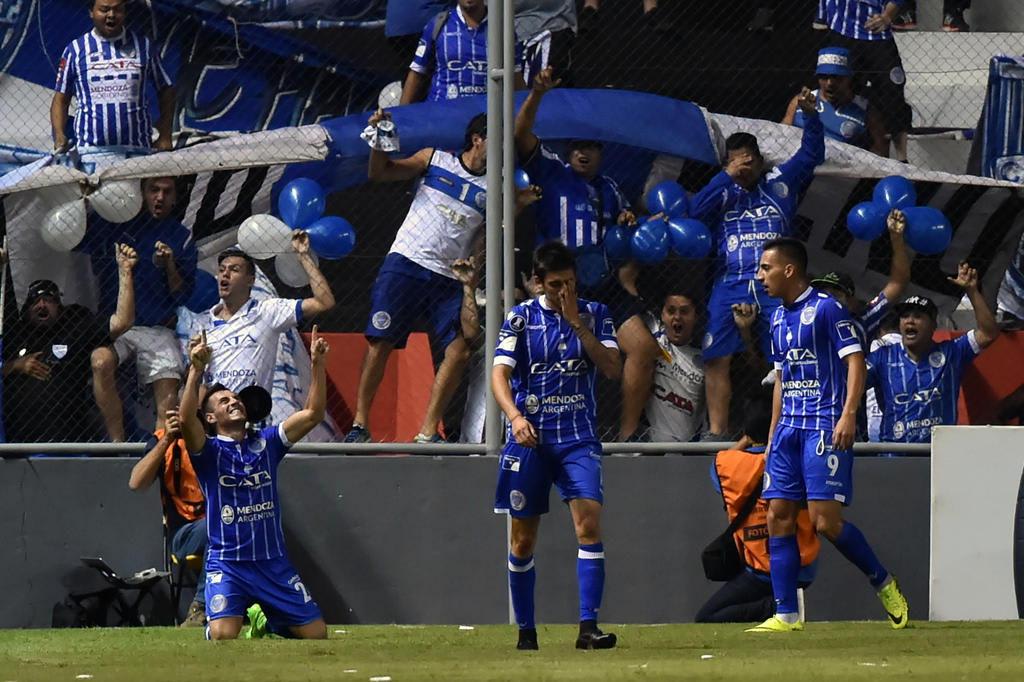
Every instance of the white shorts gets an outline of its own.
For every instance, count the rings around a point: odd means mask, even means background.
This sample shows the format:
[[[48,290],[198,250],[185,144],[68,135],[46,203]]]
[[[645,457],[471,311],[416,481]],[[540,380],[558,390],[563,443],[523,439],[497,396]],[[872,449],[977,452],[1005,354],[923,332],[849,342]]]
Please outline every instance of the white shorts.
[[[148,385],[162,379],[180,379],[184,373],[184,366],[179,345],[174,331],[164,327],[134,326],[114,341],[114,348],[120,364],[134,357],[137,365],[138,380],[141,385]]]

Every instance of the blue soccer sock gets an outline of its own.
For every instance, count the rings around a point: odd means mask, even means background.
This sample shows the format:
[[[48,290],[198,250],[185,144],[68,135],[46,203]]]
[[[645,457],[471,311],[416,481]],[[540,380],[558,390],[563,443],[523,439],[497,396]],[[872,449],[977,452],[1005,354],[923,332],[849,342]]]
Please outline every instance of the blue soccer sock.
[[[852,563],[860,569],[868,578],[873,587],[880,588],[888,578],[888,573],[882,565],[873,551],[862,532],[852,523],[844,521],[843,526],[837,538],[833,541],[833,545]]]
[[[605,575],[605,563],[603,543],[579,544],[577,564],[577,571],[580,606],[580,621],[596,621],[602,598]]]
[[[768,546],[770,558],[770,577],[776,605],[776,613],[781,616],[788,614],[794,617],[798,612],[797,584],[800,565],[800,555],[796,535],[769,537]]]
[[[534,593],[536,581],[536,573],[533,555],[526,558],[517,558],[510,553],[508,558],[509,584],[513,607],[519,629],[535,629]]]

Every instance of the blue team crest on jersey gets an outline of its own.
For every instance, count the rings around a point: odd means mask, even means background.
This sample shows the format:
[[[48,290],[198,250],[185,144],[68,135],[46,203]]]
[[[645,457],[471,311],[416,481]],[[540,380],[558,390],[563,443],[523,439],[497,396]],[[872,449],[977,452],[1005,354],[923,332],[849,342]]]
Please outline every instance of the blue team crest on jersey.
[[[739,238],[736,234],[731,234],[727,239],[727,250],[730,252],[735,252],[739,247]]]
[[[772,184],[771,187],[773,193],[779,197],[783,199],[787,198],[789,195],[789,186],[784,182],[780,181]]]
[[[800,322],[805,325],[809,325],[813,323],[816,313],[816,307],[812,306],[808,306],[803,309],[800,314]]]
[[[843,121],[840,126],[840,132],[843,137],[849,139],[854,137],[858,134],[860,127],[858,123],[851,121]]]
[[[944,366],[946,362],[945,354],[940,350],[936,350],[930,354],[928,359],[931,367],[938,369]]]
[[[253,453],[261,453],[265,450],[266,446],[266,440],[261,437],[256,437],[251,439],[249,443],[249,450]],[[250,469],[252,468],[247,466],[246,469]]]

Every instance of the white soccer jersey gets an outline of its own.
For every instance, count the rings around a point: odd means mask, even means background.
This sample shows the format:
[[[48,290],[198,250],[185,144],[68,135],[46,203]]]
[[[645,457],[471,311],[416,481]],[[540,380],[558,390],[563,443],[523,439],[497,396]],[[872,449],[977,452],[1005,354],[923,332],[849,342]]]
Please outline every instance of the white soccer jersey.
[[[208,311],[196,316],[191,332],[192,336],[206,330],[207,341],[214,354],[204,376],[204,382],[208,385],[219,383],[236,392],[252,384],[271,390],[280,334],[298,323],[302,319],[301,300],[273,298],[260,301],[250,298],[230,320],[221,320],[215,315],[223,304],[219,303]]]
[[[398,253],[430,271],[454,279],[451,262],[469,257],[473,238],[483,222],[486,202],[486,177],[471,172],[463,165],[459,156],[435,149],[427,170],[416,190],[415,197],[390,249],[390,253]]]
[[[662,350],[656,364],[651,396],[645,409],[647,419],[650,425],[649,440],[653,442],[689,442],[700,429],[705,419],[705,406],[704,367],[700,349],[688,346],[677,346],[668,341],[662,322],[658,319],[648,318],[648,326]]]

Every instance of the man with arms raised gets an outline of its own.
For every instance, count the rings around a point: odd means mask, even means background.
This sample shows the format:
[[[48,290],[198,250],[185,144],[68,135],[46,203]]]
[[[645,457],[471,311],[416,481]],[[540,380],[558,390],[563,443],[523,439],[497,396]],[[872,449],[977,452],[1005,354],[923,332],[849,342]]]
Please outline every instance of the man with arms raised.
[[[748,632],[789,632],[804,629],[798,614],[797,592],[800,555],[796,536],[798,511],[805,500],[815,530],[826,538],[850,561],[864,573],[878,594],[895,630],[907,627],[908,605],[895,580],[880,563],[860,529],[842,518],[842,507],[852,503],[852,447],[856,429],[856,414],[863,394],[866,371],[861,341],[847,310],[833,298],[810,287],[807,274],[807,251],[802,242],[794,239],[776,239],[765,244],[756,276],[769,295],[782,300],[771,321],[772,357],[776,372],[770,442],[766,465],[763,498],[769,501],[768,530],[771,580],[776,603],[776,614]]]
[[[246,409],[238,394],[220,384],[210,385],[200,406],[200,385],[214,353],[204,332],[190,343],[191,360],[181,404],[181,428],[185,443],[208,505],[208,549],[206,561],[206,612],[209,620],[208,637],[216,640],[237,638],[248,608],[251,624],[250,636],[258,636],[265,631],[288,638],[325,639],[328,633],[319,608],[287,558],[277,491],[277,468],[291,446],[323,422],[326,404],[326,357],[329,347],[314,325],[311,341],[312,380],[305,408],[292,414],[284,422],[255,431],[249,430]],[[255,601],[262,609],[249,609]]]

